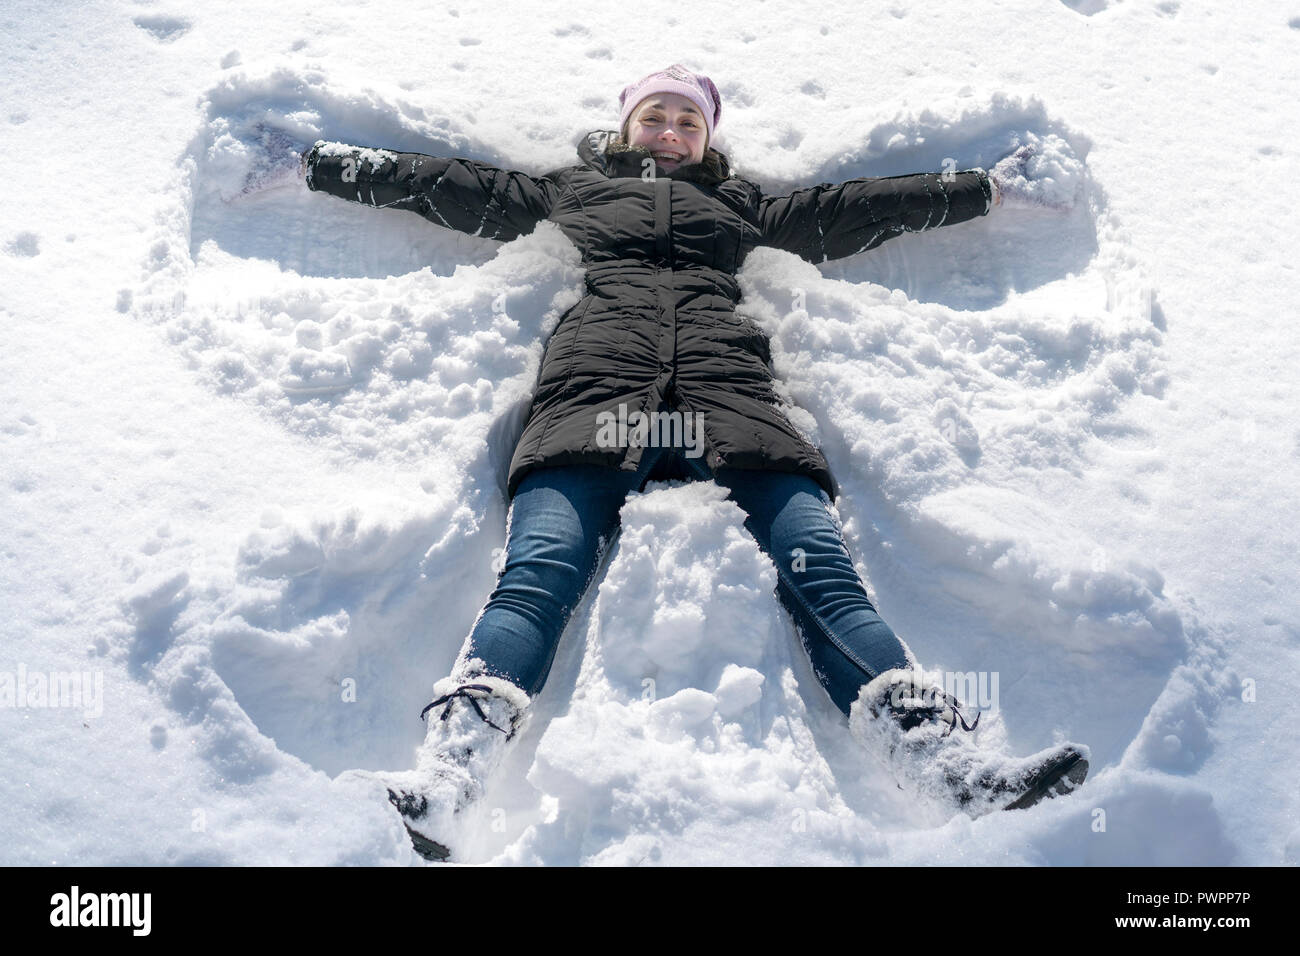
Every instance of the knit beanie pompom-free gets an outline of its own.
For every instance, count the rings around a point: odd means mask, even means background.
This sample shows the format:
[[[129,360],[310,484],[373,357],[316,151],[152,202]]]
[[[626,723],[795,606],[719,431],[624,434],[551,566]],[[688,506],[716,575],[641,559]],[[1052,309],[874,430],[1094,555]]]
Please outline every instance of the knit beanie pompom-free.
[[[646,98],[658,93],[673,93],[681,95],[692,101],[701,112],[707,129],[708,141],[712,141],[715,128],[720,121],[721,109],[720,94],[710,78],[702,74],[693,73],[679,63],[662,70],[654,72],[626,86],[619,96],[620,107],[619,130],[621,135],[625,135],[626,124],[637,106]]]

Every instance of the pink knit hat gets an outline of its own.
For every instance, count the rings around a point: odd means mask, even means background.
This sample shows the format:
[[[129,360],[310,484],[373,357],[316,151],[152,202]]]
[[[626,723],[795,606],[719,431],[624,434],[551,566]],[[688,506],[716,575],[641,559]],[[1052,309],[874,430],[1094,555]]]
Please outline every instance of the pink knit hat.
[[[621,108],[619,124],[620,131],[637,106],[646,98],[657,93],[675,93],[690,99],[700,110],[704,117],[709,141],[713,138],[714,129],[720,120],[721,107],[720,96],[716,87],[709,77],[691,72],[680,64],[674,64],[666,69],[652,73],[626,86],[621,93],[619,99]]]

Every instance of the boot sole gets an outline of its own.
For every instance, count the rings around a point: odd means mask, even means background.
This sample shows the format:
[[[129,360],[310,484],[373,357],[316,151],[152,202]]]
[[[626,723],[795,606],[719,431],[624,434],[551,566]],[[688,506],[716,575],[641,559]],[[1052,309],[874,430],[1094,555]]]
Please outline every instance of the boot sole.
[[[426,805],[422,796],[420,803],[416,803],[412,794],[399,794],[389,787],[388,792],[389,802],[396,808],[403,819],[403,824],[411,840],[413,848],[418,855],[430,862],[444,862],[450,858],[450,851],[448,847],[421,834],[407,823],[406,817],[419,817],[424,815]]]
[[[449,848],[420,834],[404,822],[405,827],[411,839],[413,848],[421,857],[430,862],[446,862],[450,856]]]
[[[1089,762],[1079,753],[1075,752],[1049,771],[1041,776],[1027,792],[1003,808],[1004,810],[1025,809],[1031,807],[1045,798],[1068,794],[1084,782],[1089,768]]]

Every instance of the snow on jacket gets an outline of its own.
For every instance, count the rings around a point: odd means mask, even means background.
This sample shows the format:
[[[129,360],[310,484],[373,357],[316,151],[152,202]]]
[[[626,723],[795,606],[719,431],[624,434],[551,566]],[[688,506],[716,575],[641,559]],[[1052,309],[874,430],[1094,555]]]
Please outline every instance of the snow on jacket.
[[[663,407],[703,433],[697,448],[710,468],[762,469],[807,474],[836,499],[838,489],[823,454],[785,416],[774,391],[768,338],[756,324],[734,311],[741,294],[735,274],[754,246],[772,245],[815,263],[855,255],[902,233],[959,223],[987,213],[994,194],[984,169],[856,179],[816,185],[779,197],[764,196],[755,184],[732,174],[726,156],[709,146],[701,162],[667,171],[655,164],[646,149],[618,143],[615,131],[589,132],[578,144],[579,163],[535,177],[474,161],[318,142],[307,158],[308,188],[372,206],[412,210],[441,226],[505,242],[528,233],[542,220],[552,220],[580,250],[585,269],[585,295],[561,317],[545,348],[526,424],[509,466],[508,497],[532,467],[596,463],[635,471],[654,436],[643,427]],[[673,433],[675,444],[691,445],[690,436]]]

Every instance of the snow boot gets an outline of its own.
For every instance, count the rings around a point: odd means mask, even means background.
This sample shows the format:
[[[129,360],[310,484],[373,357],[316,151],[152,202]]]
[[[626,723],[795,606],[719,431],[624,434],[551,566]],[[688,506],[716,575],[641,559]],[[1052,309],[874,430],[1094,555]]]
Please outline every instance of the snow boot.
[[[902,790],[933,799],[946,807],[977,817],[992,811],[1029,808],[1044,799],[1067,794],[1082,784],[1088,771],[1090,751],[1085,745],[1067,744],[1051,747],[1025,758],[1015,758],[977,745],[971,735],[979,721],[968,724],[956,698],[914,670],[896,669],[882,673],[862,689],[851,710],[850,731],[888,766]]]
[[[400,813],[416,852],[428,860],[441,862],[450,859],[453,828],[459,821],[457,815],[483,796],[488,779],[500,762],[508,744],[522,727],[530,698],[522,689],[500,678],[480,677],[463,684],[448,678],[434,686],[439,695],[420,714],[430,725],[414,770],[388,776],[388,799]]]

